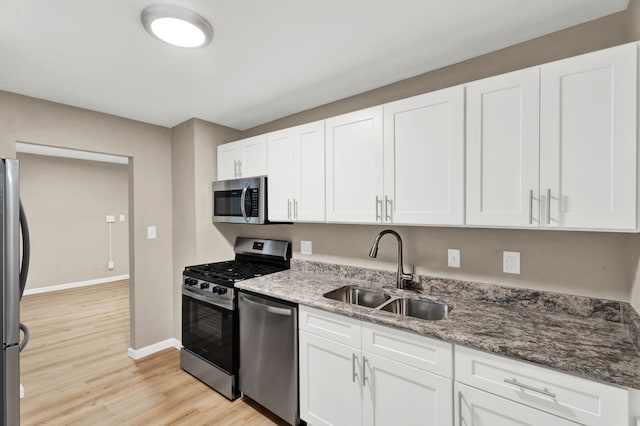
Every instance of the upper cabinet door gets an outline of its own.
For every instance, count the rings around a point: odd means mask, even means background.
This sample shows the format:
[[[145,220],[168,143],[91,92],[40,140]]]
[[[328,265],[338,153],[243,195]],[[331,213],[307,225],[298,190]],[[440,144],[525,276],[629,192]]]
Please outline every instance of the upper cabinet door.
[[[241,162],[243,154],[241,141],[229,143],[219,145],[217,149],[217,180],[223,180],[233,179],[239,177],[238,172],[238,167]]]
[[[469,83],[467,87],[467,106],[466,223],[471,225],[534,227],[539,225],[539,69],[535,67]]]
[[[294,152],[294,181],[295,191],[293,210],[294,221],[325,222],[325,127],[324,120],[293,128]]]
[[[293,132],[290,128],[283,130],[267,134],[267,146],[268,202],[268,216],[271,221],[293,221],[294,185],[294,145]]]
[[[401,100],[384,105],[384,221],[402,224],[450,225],[464,225],[464,86],[458,86]]]
[[[544,198],[542,226],[573,228],[636,229],[637,111],[637,45],[630,44],[559,61],[541,66],[541,186],[541,194]],[[551,204],[546,203],[549,195]]]
[[[327,221],[332,222],[357,223],[380,223],[383,194],[383,133],[382,129],[383,113],[382,105],[335,117],[326,120],[326,159],[327,163],[326,188],[326,207]]]
[[[243,140],[243,160],[240,166],[240,177],[249,177],[267,175],[267,135],[259,135],[249,138]]]

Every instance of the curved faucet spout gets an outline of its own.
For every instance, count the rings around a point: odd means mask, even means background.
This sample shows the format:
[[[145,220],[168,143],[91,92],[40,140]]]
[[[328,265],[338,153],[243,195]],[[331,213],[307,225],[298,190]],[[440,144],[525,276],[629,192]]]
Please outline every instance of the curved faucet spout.
[[[406,289],[406,284],[412,280],[413,276],[404,272],[403,267],[403,253],[402,240],[400,236],[397,232],[393,230],[388,229],[380,232],[375,238],[372,246],[370,250],[369,255],[372,259],[377,257],[378,248],[381,237],[387,234],[391,234],[396,237],[398,245],[398,253],[397,284],[397,288],[402,289]]]

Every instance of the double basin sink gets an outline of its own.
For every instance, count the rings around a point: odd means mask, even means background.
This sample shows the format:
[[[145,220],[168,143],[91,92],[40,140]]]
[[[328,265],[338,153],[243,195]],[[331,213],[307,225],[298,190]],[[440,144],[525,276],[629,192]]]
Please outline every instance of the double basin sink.
[[[322,295],[326,298],[360,306],[364,306],[405,316],[417,318],[431,321],[444,319],[452,309],[450,305],[420,299],[392,296],[382,292],[362,289],[351,285],[347,285],[331,291]]]

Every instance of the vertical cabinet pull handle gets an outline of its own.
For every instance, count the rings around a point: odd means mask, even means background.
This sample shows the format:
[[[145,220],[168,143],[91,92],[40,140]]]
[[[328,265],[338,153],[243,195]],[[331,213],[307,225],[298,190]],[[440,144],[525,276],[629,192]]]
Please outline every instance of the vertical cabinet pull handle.
[[[352,353],[352,382],[355,383],[358,376],[358,374],[356,368],[356,359],[357,357],[355,353]]]
[[[530,225],[533,224],[533,190],[530,190],[529,193],[529,223]]]
[[[289,199],[287,199],[287,207],[288,215],[288,219],[291,219],[291,200]]]
[[[366,356],[363,355],[362,370],[362,378],[363,376],[362,384],[363,388],[368,380],[366,374],[366,366],[367,360]]]
[[[380,202],[380,200],[378,196],[376,196],[375,201],[376,220],[377,223],[379,219],[382,223],[382,219],[379,208]]]
[[[458,415],[459,421],[458,426],[462,426],[464,421],[463,417],[462,408],[462,392],[460,391],[458,391]]]
[[[242,177],[242,171],[241,167],[242,165],[241,160],[238,160],[238,177]]]
[[[546,224],[550,224],[551,222],[551,189],[549,188],[547,188],[547,197],[546,195],[547,201],[547,211]]]
[[[293,201],[294,205],[294,219],[298,220],[298,202],[295,198]]]
[[[237,166],[237,160],[234,160],[234,177],[238,177]]]
[[[393,200],[391,199],[387,199],[389,198],[385,195],[384,199],[385,207],[385,221],[392,222],[392,218]]]

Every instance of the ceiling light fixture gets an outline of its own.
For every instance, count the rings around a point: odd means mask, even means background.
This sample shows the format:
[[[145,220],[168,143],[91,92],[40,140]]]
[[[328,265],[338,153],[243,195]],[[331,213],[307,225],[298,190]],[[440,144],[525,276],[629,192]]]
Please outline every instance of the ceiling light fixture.
[[[176,46],[189,48],[200,47],[204,47],[210,43],[213,35],[212,27],[206,19],[197,13],[185,8],[179,6],[168,4],[158,4],[147,6],[141,13],[141,20],[146,30],[154,37],[166,43]]]

